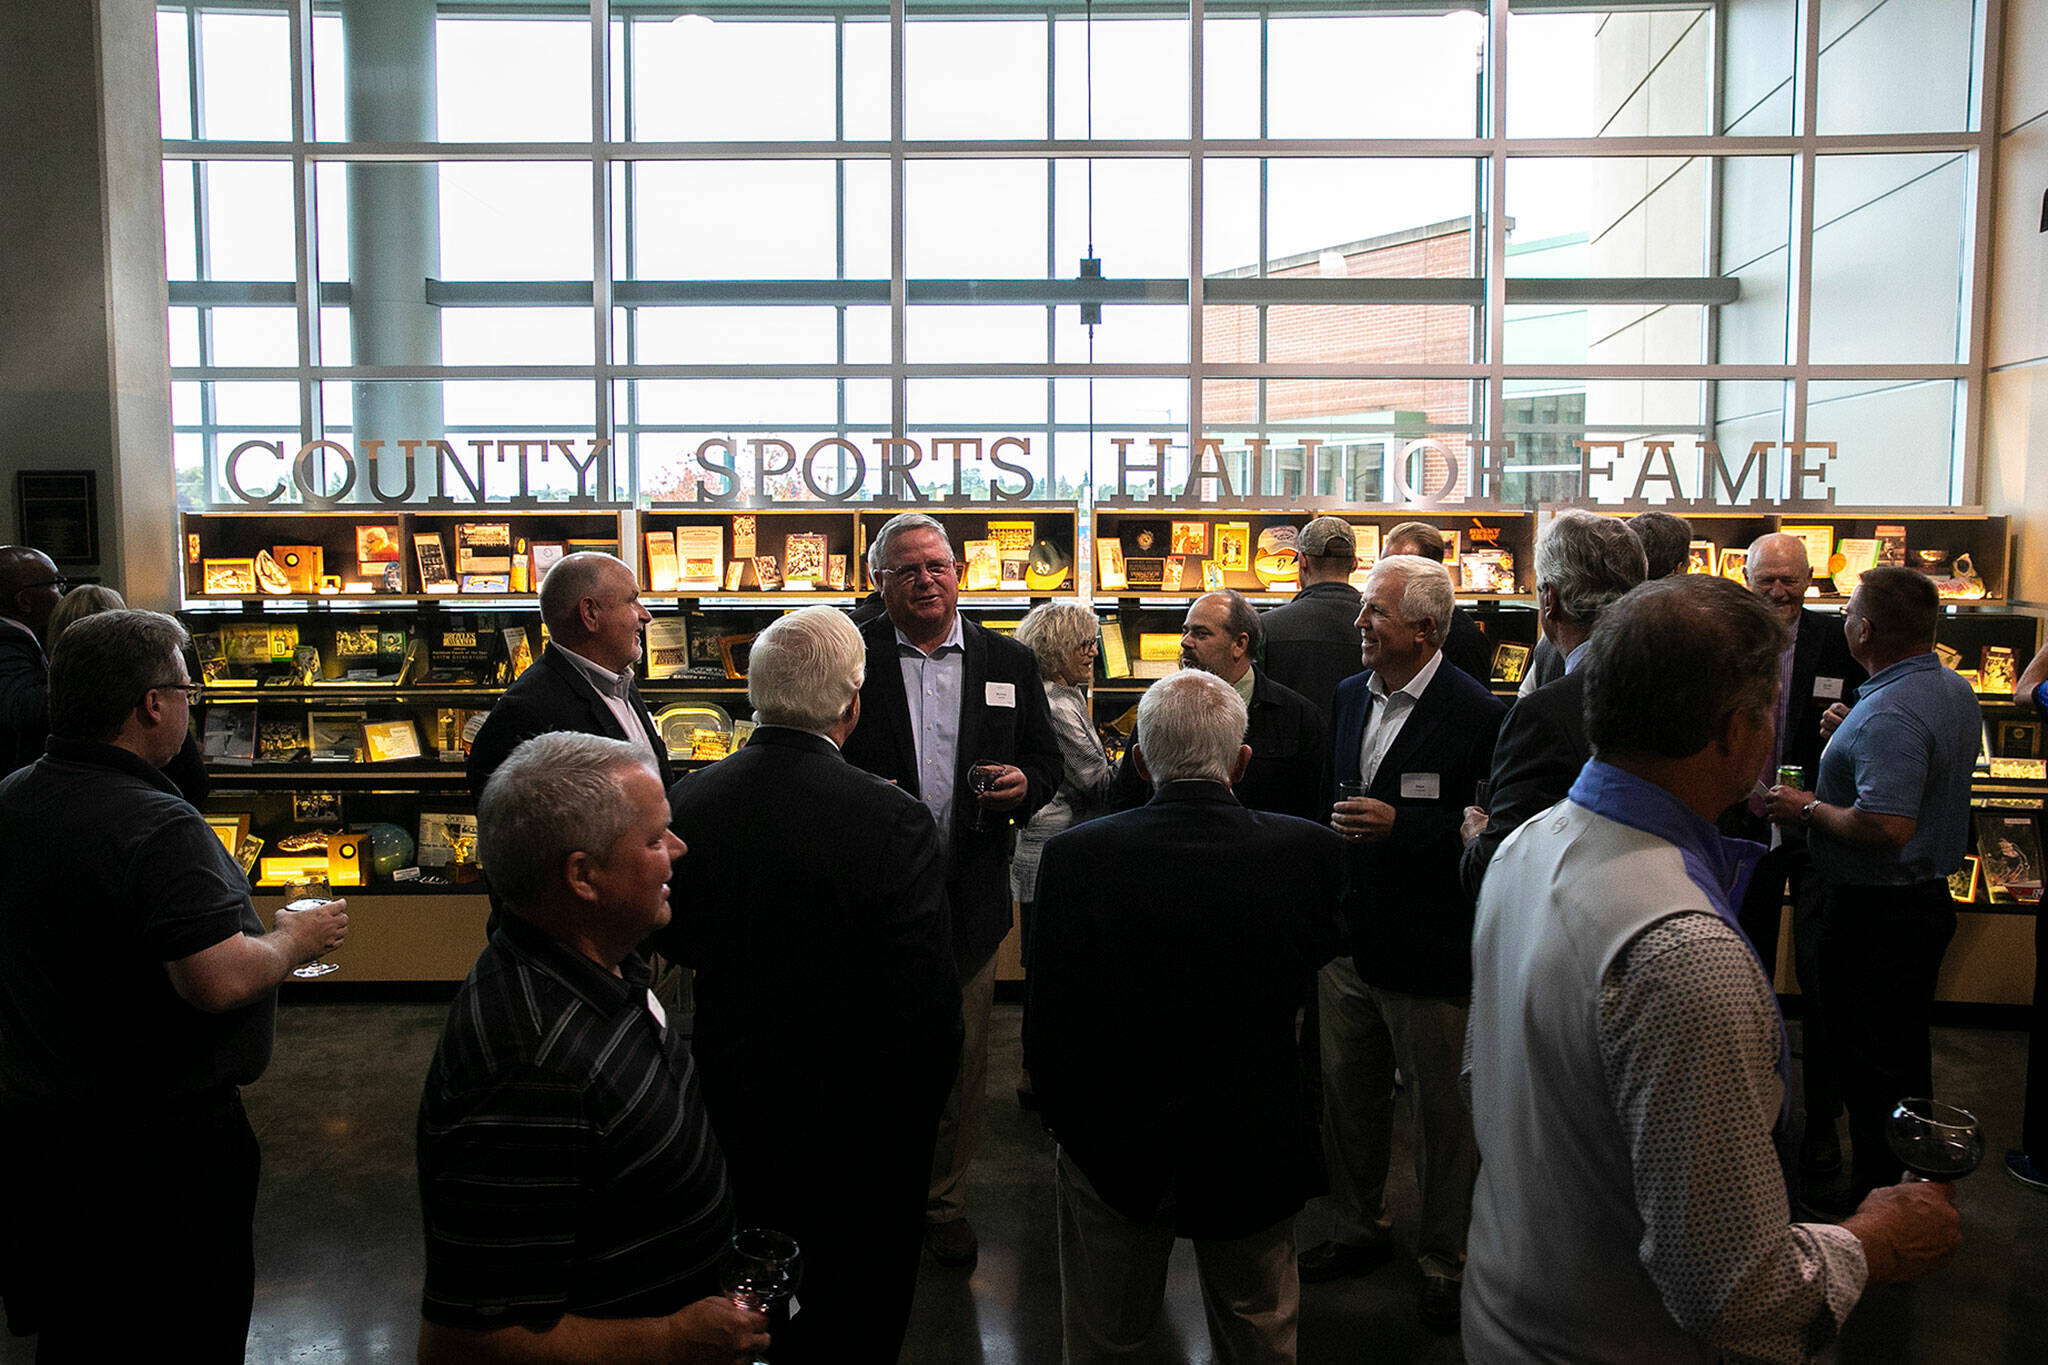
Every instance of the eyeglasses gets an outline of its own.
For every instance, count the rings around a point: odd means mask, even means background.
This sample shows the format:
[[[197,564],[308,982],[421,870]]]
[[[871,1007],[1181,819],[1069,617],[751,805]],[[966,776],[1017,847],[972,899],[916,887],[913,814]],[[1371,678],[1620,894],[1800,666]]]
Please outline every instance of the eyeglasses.
[[[172,681],[155,684],[146,690],[144,696],[150,691],[176,689],[185,693],[188,704],[197,704],[203,696],[204,683],[198,682],[179,682]]]
[[[919,564],[911,564],[876,570],[877,575],[897,575],[906,579],[923,578],[939,581],[957,574],[958,566],[954,560],[934,560]]]
[[[22,585],[20,590],[24,591],[46,587],[55,587],[62,591],[68,590],[74,581],[66,577],[59,576],[49,579],[32,582]]]

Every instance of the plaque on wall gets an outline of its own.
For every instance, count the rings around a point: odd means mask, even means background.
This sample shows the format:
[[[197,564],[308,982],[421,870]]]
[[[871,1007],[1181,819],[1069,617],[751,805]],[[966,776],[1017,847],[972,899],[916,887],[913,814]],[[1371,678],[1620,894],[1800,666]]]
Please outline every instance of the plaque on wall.
[[[100,555],[95,472],[90,470],[22,471],[16,474],[17,542],[43,551],[57,565],[98,564]]]

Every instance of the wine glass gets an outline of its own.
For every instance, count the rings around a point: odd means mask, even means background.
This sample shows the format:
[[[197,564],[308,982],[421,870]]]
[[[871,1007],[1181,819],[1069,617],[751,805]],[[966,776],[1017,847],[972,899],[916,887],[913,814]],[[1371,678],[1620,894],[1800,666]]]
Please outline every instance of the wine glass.
[[[324,878],[309,876],[298,876],[287,879],[284,889],[286,901],[284,908],[296,912],[315,908],[332,900],[330,885]],[[304,979],[316,979],[338,970],[338,964],[330,963],[317,956],[311,961],[293,969],[292,976]]]
[[[997,760],[979,760],[971,767],[968,776],[969,789],[979,798],[987,795],[995,790],[1007,765]],[[974,826],[978,832],[988,829],[986,807],[978,802]]]
[[[1886,1137],[1893,1154],[1907,1167],[1912,1179],[1951,1182],[1972,1173],[1982,1160],[1986,1146],[1978,1119],[1968,1111],[1925,1098],[1901,1099],[1887,1121]]]
[[[796,1241],[785,1233],[763,1227],[738,1230],[728,1243],[719,1263],[720,1284],[725,1293],[738,1305],[770,1314],[783,1299],[791,1297],[801,1281],[803,1268],[801,1250]]]

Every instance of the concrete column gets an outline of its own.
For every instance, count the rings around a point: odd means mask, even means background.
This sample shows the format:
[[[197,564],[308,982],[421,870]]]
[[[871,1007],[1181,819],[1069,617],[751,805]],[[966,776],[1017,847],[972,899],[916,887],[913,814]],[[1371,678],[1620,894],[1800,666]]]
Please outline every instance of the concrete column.
[[[0,544],[16,540],[15,472],[24,469],[87,469],[96,472],[101,550],[98,564],[65,566],[68,573],[100,576],[138,606],[168,607],[176,593],[176,538],[154,9],[138,0],[44,0],[0,6],[0,206]]]
[[[423,280],[439,274],[438,169],[432,163],[350,164],[347,175],[352,338],[355,364],[395,366],[438,365],[442,355],[438,310],[426,302]],[[344,0],[341,9],[345,37],[347,116],[351,141],[430,142],[437,139],[435,0]],[[444,433],[440,383],[358,382],[353,391],[355,441],[437,438]],[[435,491],[434,468],[422,460],[418,492],[422,497]]]

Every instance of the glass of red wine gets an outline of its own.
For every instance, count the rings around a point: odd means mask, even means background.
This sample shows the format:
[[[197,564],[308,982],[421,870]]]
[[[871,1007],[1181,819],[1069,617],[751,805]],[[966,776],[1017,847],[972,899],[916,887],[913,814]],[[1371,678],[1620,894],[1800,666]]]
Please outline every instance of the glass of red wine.
[[[970,791],[980,798],[994,791],[1000,781],[1006,765],[996,760],[980,760],[969,769],[968,780]],[[983,831],[989,828],[986,807],[978,802],[974,826],[977,831]]]
[[[1968,1111],[1925,1098],[1901,1099],[1887,1121],[1887,1141],[1894,1155],[1906,1166],[1910,1178],[1950,1183],[1972,1173],[1982,1161],[1986,1145],[1977,1118]]]
[[[787,1234],[770,1229],[752,1228],[735,1232],[721,1258],[719,1266],[721,1288],[737,1304],[769,1314],[782,1301],[791,1297],[802,1279],[803,1264],[799,1244]]]

